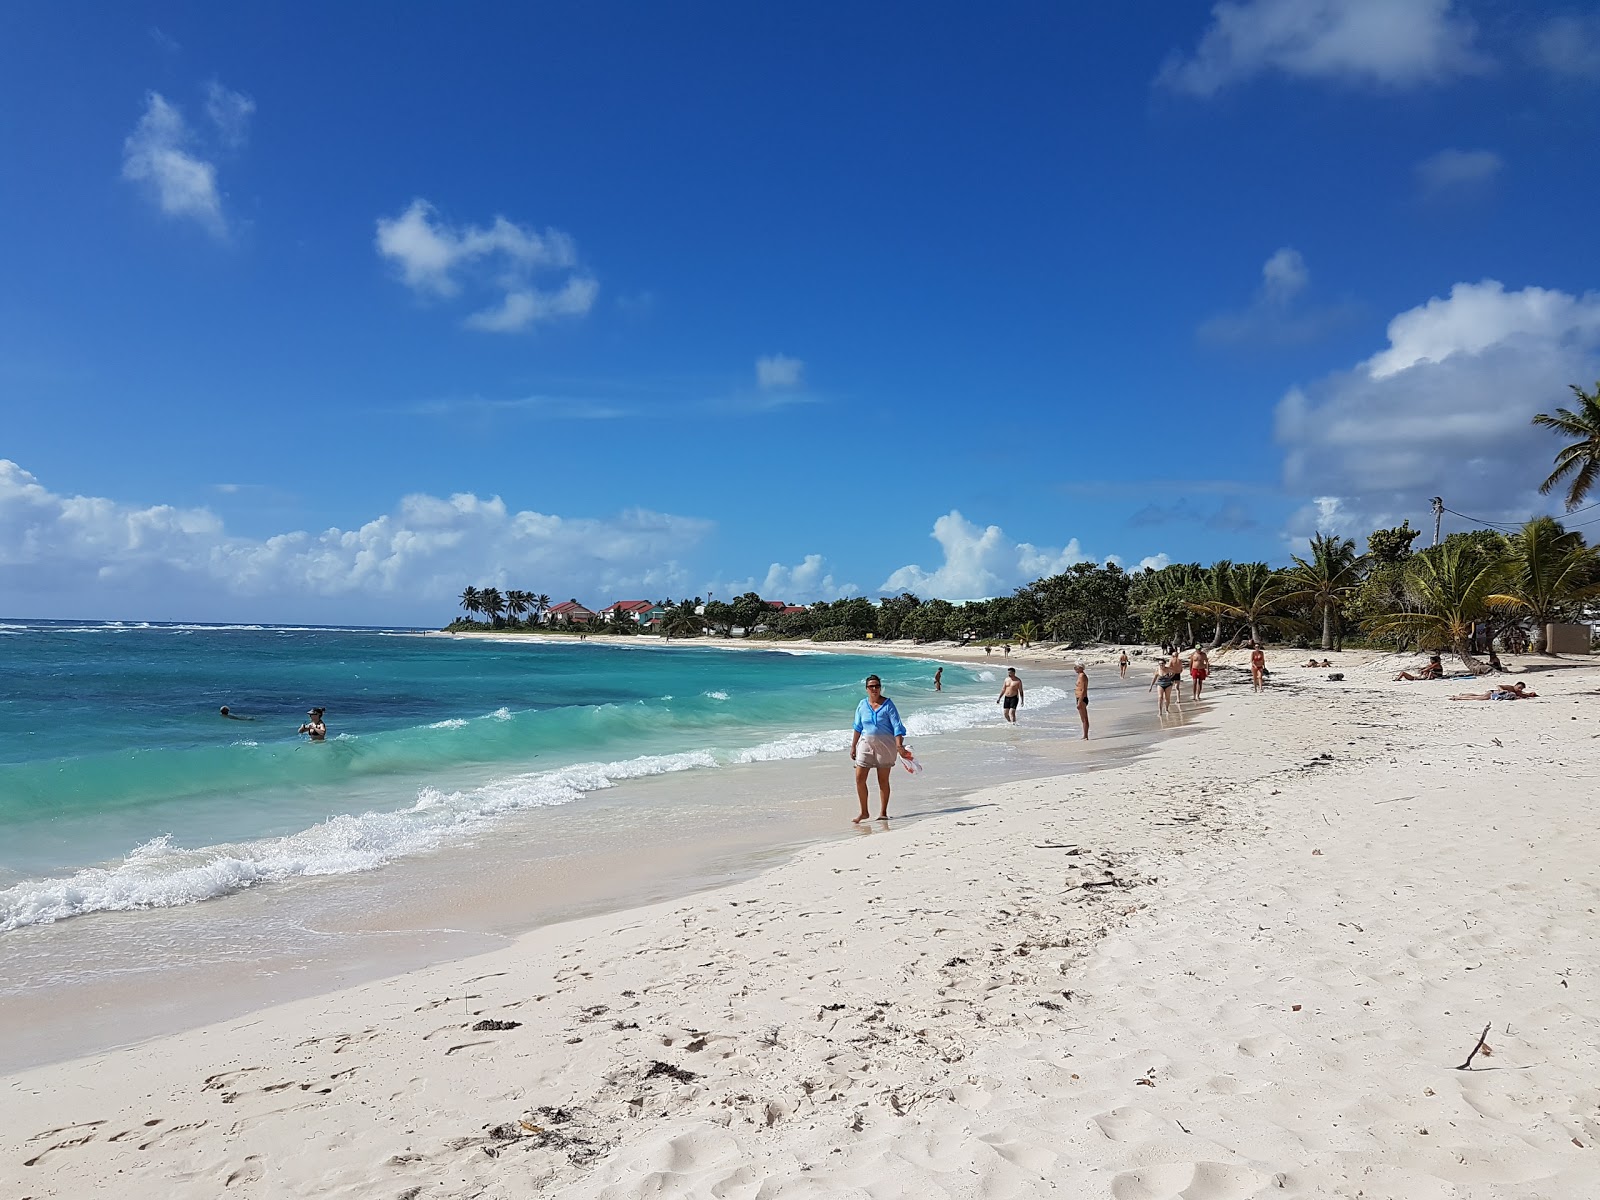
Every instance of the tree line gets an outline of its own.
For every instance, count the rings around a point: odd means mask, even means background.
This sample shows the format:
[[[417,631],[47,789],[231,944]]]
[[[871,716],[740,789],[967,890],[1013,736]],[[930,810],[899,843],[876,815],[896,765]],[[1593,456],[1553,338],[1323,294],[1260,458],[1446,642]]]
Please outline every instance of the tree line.
[[[1010,595],[960,604],[903,593],[874,602],[861,597],[814,604],[786,613],[751,591],[730,601],[666,600],[658,631],[670,638],[715,635],[816,641],[861,640],[1054,642],[1070,647],[1107,642],[1223,646],[1242,642],[1290,641],[1331,651],[1351,642],[1386,648],[1454,651],[1476,674],[1491,669],[1479,656],[1498,638],[1544,652],[1546,625],[1585,618],[1588,602],[1600,595],[1600,551],[1552,517],[1538,517],[1506,532],[1488,528],[1453,535],[1420,551],[1410,524],[1372,530],[1360,551],[1353,539],[1319,532],[1289,566],[1275,569],[1262,562],[1185,563],[1128,573],[1115,564],[1082,563],[1019,588]],[[1558,452],[1542,493],[1564,484],[1567,511],[1577,510],[1600,480],[1600,388],[1590,392],[1571,386],[1579,405],[1535,416],[1533,423],[1576,439]],[[535,621],[550,607],[548,595],[467,587],[460,596],[463,609],[515,627],[526,613]],[[638,633],[634,618],[615,612],[612,620],[583,626],[587,632]]]
[[[801,611],[782,613],[753,591],[729,601],[667,600],[659,631],[667,637],[732,636],[821,642],[875,638],[887,640],[1049,642],[1075,647],[1096,643],[1146,643],[1220,648],[1245,641],[1282,641],[1334,651],[1353,641],[1366,646],[1453,650],[1476,672],[1489,670],[1478,654],[1493,638],[1526,642],[1541,653],[1547,624],[1583,618],[1587,602],[1600,594],[1600,552],[1552,517],[1539,517],[1508,534],[1488,529],[1450,535],[1435,547],[1413,549],[1420,532],[1409,525],[1373,530],[1360,553],[1353,539],[1318,533],[1289,566],[1275,569],[1262,562],[1183,563],[1128,573],[1115,564],[1083,563],[1016,589],[1011,595],[959,604],[903,593],[874,602],[862,597],[814,603]],[[462,605],[495,618],[547,611],[548,596],[494,605],[495,589],[465,590]],[[587,633],[638,633],[637,621],[623,613],[583,627]]]

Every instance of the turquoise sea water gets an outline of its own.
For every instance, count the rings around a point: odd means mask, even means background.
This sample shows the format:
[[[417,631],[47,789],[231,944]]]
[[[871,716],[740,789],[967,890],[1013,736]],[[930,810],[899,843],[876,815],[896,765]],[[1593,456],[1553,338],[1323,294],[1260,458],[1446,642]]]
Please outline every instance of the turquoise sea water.
[[[640,642],[508,643],[397,631],[0,621],[0,933],[97,913],[183,906],[300,877],[351,875],[470,841],[511,815],[571,804],[622,781],[814,756],[843,747],[863,675],[876,671],[905,713],[914,739],[994,721],[992,670],[946,666],[944,693],[934,695],[929,665],[906,659]],[[312,704],[326,706],[329,741],[314,745],[295,733]],[[1028,697],[1034,707],[1062,700],[1060,689],[1042,688]],[[222,704],[249,721],[220,718]]]

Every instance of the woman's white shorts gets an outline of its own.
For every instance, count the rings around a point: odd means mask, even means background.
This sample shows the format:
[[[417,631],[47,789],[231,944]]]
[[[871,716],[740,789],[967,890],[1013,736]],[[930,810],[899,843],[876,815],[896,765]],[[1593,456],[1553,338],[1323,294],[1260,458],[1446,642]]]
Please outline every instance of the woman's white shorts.
[[[871,737],[864,736],[857,743],[855,762],[858,767],[893,767],[899,756],[896,742],[893,738]]]

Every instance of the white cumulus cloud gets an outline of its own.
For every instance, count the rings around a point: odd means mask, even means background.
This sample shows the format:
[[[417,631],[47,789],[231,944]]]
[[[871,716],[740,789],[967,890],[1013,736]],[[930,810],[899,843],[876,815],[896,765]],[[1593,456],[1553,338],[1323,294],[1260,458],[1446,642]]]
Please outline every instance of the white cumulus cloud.
[[[1451,0],[1223,0],[1212,8],[1212,21],[1191,56],[1173,55],[1158,74],[1158,82],[1175,90],[1201,96],[1210,96],[1228,85],[1271,72],[1291,77],[1398,86],[1435,82],[1484,68],[1483,61],[1473,48],[1474,26]]]
[[[859,595],[861,589],[855,584],[838,582],[822,554],[808,554],[797,564],[772,563],[764,577],[759,580],[754,577],[716,582],[710,588],[717,596],[729,599],[752,590],[767,600],[780,600],[792,603],[808,603],[820,600],[830,601]]]
[[[72,611],[81,616],[430,623],[448,619],[465,584],[564,593],[604,602],[626,592],[655,596],[684,590],[685,574],[677,560],[704,539],[712,526],[699,519],[634,509],[606,518],[570,517],[510,509],[499,497],[413,495],[356,528],[288,531],[262,539],[230,535],[217,515],[206,509],[130,505],[110,499],[55,493],[14,462],[0,459],[0,593],[0,612],[31,616]]]
[[[1284,475],[1288,491],[1318,498],[1291,523],[1291,533],[1309,532],[1308,522],[1321,520],[1329,530],[1363,532],[1410,516],[1415,526],[1427,518],[1429,497],[1439,494],[1456,511],[1491,520],[1515,520],[1552,507],[1536,490],[1549,471],[1560,440],[1530,424],[1532,415],[1569,402],[1568,385],[1600,378],[1600,292],[1580,296],[1534,287],[1509,292],[1497,281],[1455,285],[1449,293],[1398,315],[1388,325],[1388,345],[1363,362],[1285,395],[1276,412],[1276,435],[1285,452]]]
[[[155,91],[147,95],[146,109],[135,129],[124,142],[122,177],[143,187],[167,216],[196,221],[215,237],[225,237],[227,232],[215,165],[196,153],[196,139],[179,109]]]
[[[535,231],[498,215],[489,226],[454,226],[443,220],[428,201],[416,198],[398,217],[377,219],[376,246],[378,253],[397,267],[404,282],[417,293],[442,298],[453,298],[469,288],[477,292],[498,292],[501,299],[465,318],[467,327],[490,332],[516,332],[555,317],[584,315],[592,308],[599,291],[598,281],[580,267],[575,240],[558,230]],[[536,275],[565,275],[558,286],[535,286]]]
[[[1060,573],[1076,562],[1091,561],[1074,538],[1061,549],[1042,548],[1010,539],[999,526],[980,527],[970,522],[957,510],[936,519],[932,533],[943,554],[943,563],[930,571],[914,563],[895,570],[878,590],[886,595],[908,590],[924,598],[935,597],[956,600],[974,599],[1006,594],[1034,579]]]

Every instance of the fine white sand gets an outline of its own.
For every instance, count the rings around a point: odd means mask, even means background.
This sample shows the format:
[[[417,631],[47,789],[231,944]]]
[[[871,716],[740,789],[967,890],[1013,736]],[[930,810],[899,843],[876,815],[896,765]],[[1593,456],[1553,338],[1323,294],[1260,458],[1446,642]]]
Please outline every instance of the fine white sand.
[[[815,1198],[1105,1196],[1126,1200],[1268,1197],[1600,1197],[1599,836],[1590,808],[1600,770],[1595,667],[1522,659],[1536,702],[1447,702],[1460,683],[1392,683],[1397,660],[1337,654],[1338,683],[1278,653],[1269,693],[1257,695],[1226,665],[1192,736],[1173,737],[1132,766],[992,789],[963,811],[814,847],[756,879],[673,903],[536,931],[507,949],[109,1053],[7,1076],[0,1091],[0,1196],[639,1197]]]

